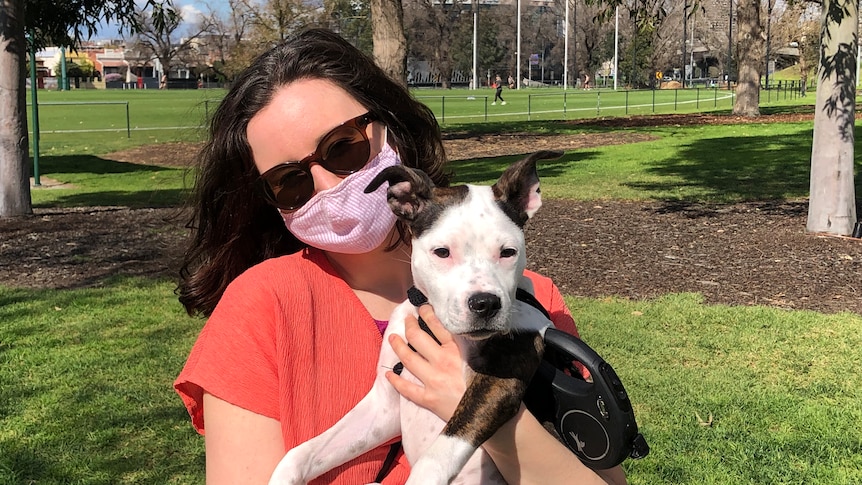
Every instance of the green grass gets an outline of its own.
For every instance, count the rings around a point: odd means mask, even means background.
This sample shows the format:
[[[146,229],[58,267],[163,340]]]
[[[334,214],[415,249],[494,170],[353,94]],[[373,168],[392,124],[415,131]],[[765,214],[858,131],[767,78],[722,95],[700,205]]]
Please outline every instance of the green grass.
[[[794,199],[807,196],[811,145],[812,123],[800,123],[760,123],[742,125],[668,126],[624,130],[623,133],[641,133],[653,136],[651,141],[599,147],[570,151],[558,160],[539,162],[544,194],[550,197],[577,199],[682,200],[718,202]],[[182,198],[184,189],[191,183],[191,174],[182,169],[146,166],[107,160],[90,150],[90,154],[74,153],[41,157],[39,174],[75,186],[68,189],[33,188],[32,195],[35,206],[123,205],[134,207],[165,206],[176,205]],[[530,132],[544,134],[571,134],[612,132],[610,128],[573,125],[562,122],[522,122],[470,124],[470,129],[482,132]],[[489,184],[516,156],[459,161],[452,164],[459,182]]]
[[[561,159],[538,162],[543,196],[582,200],[611,199],[644,200],[682,200],[718,203],[802,198],[808,195],[811,148],[812,122],[800,123],[766,123],[741,125],[671,126],[626,130],[622,132],[645,133],[656,137],[651,141],[567,151]],[[519,157],[512,156],[453,162],[458,182],[484,184],[490,184],[505,167]],[[510,123],[502,125],[500,132],[530,131],[540,133],[591,133],[612,131],[605,128],[566,125],[559,123]],[[862,170],[862,154],[856,153],[857,167]],[[862,190],[862,180],[857,180],[857,191]]]
[[[124,206],[137,208],[146,207],[168,207],[175,206],[181,202],[184,194],[184,189],[192,183],[191,174],[184,169],[152,166],[115,161],[89,154],[44,157],[40,162],[40,175],[67,184],[72,184],[73,188],[53,188],[47,185],[41,187],[31,187],[31,198],[35,207]]]
[[[202,128],[226,92],[220,89],[190,90],[110,90],[39,91],[40,154],[49,155],[83,153],[104,153],[134,146],[173,141],[197,141],[203,138]],[[494,92],[489,89],[470,90],[466,89],[416,89],[413,94],[432,109],[444,126],[456,126],[479,122],[541,121],[590,118],[598,116],[618,116],[727,110],[732,108],[733,94],[726,91],[709,89],[617,91],[610,89],[598,89],[587,91],[572,89],[543,88],[539,89],[504,90],[507,106],[490,106]],[[813,104],[813,96],[806,98],[764,92],[761,101],[763,106],[780,107]],[[28,107],[28,116],[32,122],[32,109]]]
[[[862,484],[862,385],[857,358],[862,341],[862,316],[848,313],[833,315],[759,307],[706,305],[698,294],[671,294],[652,300],[566,298],[584,336],[618,370],[633,400],[639,423],[653,450],[645,460],[624,463],[631,484]],[[204,483],[203,440],[194,432],[172,384],[203,321],[185,316],[168,281],[118,278],[89,289],[31,290],[0,287],[0,468],[0,484],[55,484]],[[582,199],[685,200],[709,202],[794,199],[807,195],[812,123],[789,123],[691,127],[667,126],[625,131],[653,135],[652,141],[570,151],[560,160],[539,163],[544,196]],[[188,180],[184,171],[113,162],[101,155],[138,144],[199,139],[194,130],[134,131],[131,138],[107,132],[45,135],[60,140],[42,160],[43,174],[75,185],[75,189],[33,189],[37,207],[89,205],[169,206],[177,203]],[[112,92],[113,97],[139,96],[137,110],[152,110],[139,126],[176,123],[150,105],[168,98],[179,118],[193,119],[200,104],[174,92]],[[453,127],[477,132],[594,133],[608,129],[543,120],[513,120]],[[490,183],[515,156],[460,161],[453,165],[459,182]],[[88,97],[86,92],[71,92],[62,95]]]
[[[444,126],[451,126],[488,121],[508,122],[513,121],[533,121],[641,115],[660,113],[689,113],[732,109],[735,94],[725,90],[701,88],[672,90],[643,90],[631,91],[602,88],[587,91],[575,89],[547,88],[512,90],[504,89],[503,94],[507,104],[493,106],[494,91],[486,88],[477,90],[459,89],[445,90],[415,90],[414,94],[433,110]],[[805,105],[813,103],[813,97],[801,98],[794,93],[764,92],[761,96],[761,105],[765,107],[784,107]]]
[[[584,337],[617,369],[631,395],[640,427],[652,447],[648,458],[624,463],[631,484],[848,484],[862,481],[862,428],[862,383],[855,352],[862,344],[862,317],[848,313],[832,315],[757,307],[707,306],[697,294],[680,294],[648,301],[566,298]],[[203,483],[203,440],[193,432],[181,403],[170,387],[202,323],[183,314],[169,283],[119,278],[98,289],[68,290],[17,290],[0,287],[0,360],[0,484]],[[712,417],[712,426],[701,426],[698,417],[707,422]]]
[[[862,429],[858,424],[862,416],[862,379],[858,371],[858,349],[862,342],[862,316],[847,313],[832,315],[759,307],[705,306],[698,294],[673,294],[651,301],[567,298],[584,338],[613,365],[622,378],[633,401],[640,428],[651,444],[651,455],[640,461],[625,462],[631,484],[862,484]]]
[[[108,281],[102,288],[74,290],[22,290],[0,287],[0,398],[0,484],[32,484],[203,483],[203,442],[190,427],[188,416],[170,385],[182,365],[202,322],[186,317],[167,282],[127,279]]]
[[[112,90],[39,91],[40,155],[62,155],[86,153],[104,153],[147,144],[175,141],[198,141],[202,139],[206,119],[225,94],[223,90]],[[32,132],[32,108],[28,106],[29,126]],[[128,104],[128,121],[132,131],[128,137],[126,103]],[[92,103],[120,103],[116,104],[96,104]],[[28,90],[28,104],[31,94]]]

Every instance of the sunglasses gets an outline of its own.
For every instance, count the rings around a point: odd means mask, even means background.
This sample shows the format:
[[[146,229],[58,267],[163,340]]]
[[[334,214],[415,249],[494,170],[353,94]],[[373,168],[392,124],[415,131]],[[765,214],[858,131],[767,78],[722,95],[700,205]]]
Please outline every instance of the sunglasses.
[[[262,174],[258,180],[259,189],[268,203],[284,211],[292,211],[300,208],[314,196],[314,183],[310,170],[310,165],[313,161],[336,175],[349,175],[358,171],[366,165],[370,156],[370,144],[366,131],[367,126],[375,119],[370,113],[365,113],[341,124],[323,136],[315,151],[298,162],[283,163],[271,168]]]

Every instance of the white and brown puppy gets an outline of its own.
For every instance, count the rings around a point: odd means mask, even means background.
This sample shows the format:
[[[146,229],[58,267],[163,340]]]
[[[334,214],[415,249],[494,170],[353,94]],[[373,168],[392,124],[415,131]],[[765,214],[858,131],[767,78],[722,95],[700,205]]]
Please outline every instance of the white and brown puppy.
[[[399,361],[387,340],[390,333],[404,334],[404,318],[409,314],[417,316],[416,308],[407,300],[391,316],[378,363],[378,375],[370,392],[346,415],[329,430],[289,451],[273,473],[270,484],[304,484],[325,472],[401,435],[404,449],[412,468],[408,484],[505,484],[486,453],[475,453],[482,443],[517,413],[524,393],[542,357],[542,336],[550,322],[539,311],[515,298],[517,287],[532,290],[529,280],[522,275],[526,265],[523,226],[541,205],[536,160],[560,157],[561,153],[542,151],[510,165],[493,187],[466,185],[438,189],[424,173],[400,166],[387,168],[373,180],[366,191],[371,191],[388,181],[388,201],[394,213],[409,226],[412,236],[412,269],[415,287],[428,298],[442,324],[452,333],[464,359],[467,390],[449,422],[444,422],[430,412],[401,397],[384,377]]]

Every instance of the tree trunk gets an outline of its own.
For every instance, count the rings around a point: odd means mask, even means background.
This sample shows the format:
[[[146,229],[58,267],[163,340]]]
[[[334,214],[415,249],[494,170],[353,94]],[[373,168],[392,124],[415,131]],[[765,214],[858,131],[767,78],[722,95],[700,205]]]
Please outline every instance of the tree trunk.
[[[29,160],[25,88],[24,58],[27,51],[24,30],[24,0],[0,0],[0,217],[22,216],[32,213],[29,180]]]
[[[372,37],[373,41],[373,56],[377,64],[393,79],[405,85],[407,84],[406,73],[407,47],[404,31],[403,10],[401,0],[371,0]]]
[[[856,57],[858,32],[858,10],[856,0],[824,0],[822,9],[820,54],[811,163],[809,211],[806,229],[810,232],[843,235],[850,235],[856,220],[854,170]]]
[[[764,41],[760,17],[760,0],[739,0],[737,7],[737,56],[738,62],[737,95],[733,110],[734,115],[753,117],[759,116],[760,78],[763,61],[762,53]]]

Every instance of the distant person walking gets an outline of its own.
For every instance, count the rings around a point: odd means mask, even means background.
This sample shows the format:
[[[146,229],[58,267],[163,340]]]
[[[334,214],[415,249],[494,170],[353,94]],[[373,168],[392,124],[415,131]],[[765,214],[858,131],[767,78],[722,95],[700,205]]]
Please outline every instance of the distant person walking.
[[[496,105],[497,99],[501,100],[501,105],[505,105],[506,103],[502,96],[502,92],[503,88],[502,84],[502,80],[499,74],[496,76],[494,85],[495,89],[495,98],[491,105]]]
[[[514,78],[510,74],[508,77],[508,85],[510,89],[515,89],[516,87]]]
[[[583,88],[584,90],[588,90],[591,89],[590,82],[590,78],[589,74],[585,74],[584,77],[584,83]]]
[[[160,80],[159,89],[166,89],[167,87],[167,82],[168,78],[167,74],[163,74]]]

